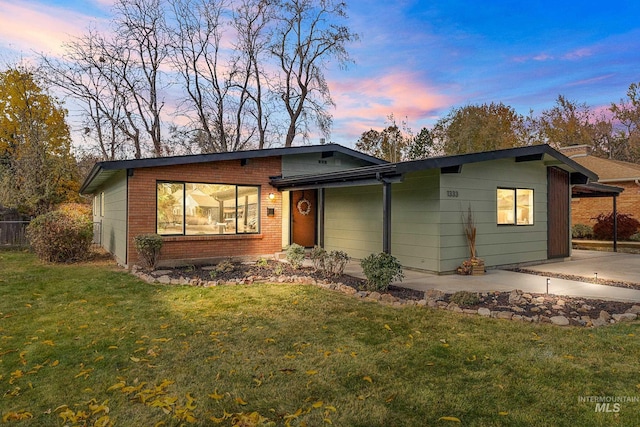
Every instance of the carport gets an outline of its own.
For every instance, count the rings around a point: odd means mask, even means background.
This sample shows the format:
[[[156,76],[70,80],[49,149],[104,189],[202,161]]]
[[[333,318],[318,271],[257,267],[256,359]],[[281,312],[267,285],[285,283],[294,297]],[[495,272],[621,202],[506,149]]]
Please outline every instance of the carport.
[[[613,228],[613,251],[617,253],[617,198],[624,189],[620,187],[612,186],[595,182],[591,183],[573,185],[571,197],[574,198],[591,198],[612,197],[612,209],[614,221]]]

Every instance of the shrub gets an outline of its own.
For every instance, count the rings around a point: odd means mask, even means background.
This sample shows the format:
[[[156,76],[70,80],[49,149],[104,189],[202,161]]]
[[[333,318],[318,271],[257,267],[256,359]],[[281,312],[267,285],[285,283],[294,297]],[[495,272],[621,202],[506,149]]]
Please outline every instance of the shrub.
[[[317,245],[311,250],[310,256],[313,266],[315,270],[320,270],[325,271],[325,264],[327,256],[327,251],[323,248]]]
[[[327,254],[325,262],[325,270],[327,274],[334,275],[342,275],[346,266],[350,259],[346,252],[342,251],[332,251]]]
[[[629,237],[629,240],[634,241],[640,242],[640,233],[636,233]]]
[[[480,298],[477,293],[473,293],[468,291],[458,291],[451,296],[450,301],[455,303],[460,306],[472,306],[477,304],[480,302]]]
[[[572,227],[572,238],[576,238],[578,239],[583,238],[585,239],[592,238],[594,234],[593,232],[593,228],[591,226],[583,224],[577,224]]]
[[[404,276],[401,265],[397,259],[391,255],[386,253],[380,253],[378,254],[372,254],[365,258],[361,262],[361,266],[367,279],[367,289],[377,291],[386,291],[393,280],[402,280]]]
[[[229,273],[231,272],[236,268],[231,260],[224,260],[216,265],[215,271],[222,274],[225,273]]]
[[[36,217],[27,228],[27,236],[34,251],[40,259],[49,262],[71,262],[85,259],[89,254],[93,236],[93,225],[90,217],[77,210],[71,208],[50,212]]]
[[[640,222],[634,218],[629,214],[617,214],[617,235],[618,239],[625,240],[629,239],[629,237],[638,232],[640,226]],[[613,239],[613,213],[601,214],[594,218],[597,221],[593,228],[595,238],[601,240],[609,240]]]
[[[151,269],[155,268],[159,260],[161,249],[163,245],[163,241],[161,236],[157,234],[144,234],[142,235],[135,236],[134,240],[136,249],[146,267]]]
[[[293,268],[299,268],[302,264],[305,257],[305,251],[304,247],[294,243],[289,246],[286,250],[286,255],[287,261],[291,264]]]

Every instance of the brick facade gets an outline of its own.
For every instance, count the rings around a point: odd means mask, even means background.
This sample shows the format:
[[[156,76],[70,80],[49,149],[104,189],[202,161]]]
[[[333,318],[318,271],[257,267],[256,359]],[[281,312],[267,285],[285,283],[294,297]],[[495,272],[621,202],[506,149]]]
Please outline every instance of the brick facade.
[[[138,255],[135,249],[134,239],[137,235],[156,232],[156,184],[158,180],[203,183],[215,183],[260,186],[260,234],[234,235],[165,236],[160,258],[163,265],[175,265],[181,263],[194,263],[218,258],[240,256],[257,256],[276,253],[282,249],[282,196],[269,184],[269,177],[281,174],[281,157],[273,157],[249,159],[246,163],[237,160],[143,168],[133,170],[133,175],[128,177],[128,249],[127,264],[130,266],[138,262]],[[267,207],[275,208],[275,216],[267,216]],[[276,197],[273,201],[269,200],[269,193],[275,193]]]
[[[573,199],[571,204],[572,212],[572,225],[579,224],[583,224],[592,226],[596,223],[594,219],[601,213],[607,214],[613,212],[613,199],[610,197],[602,198],[585,198]],[[616,182],[614,183],[607,183],[619,187],[624,188],[624,190],[617,198],[617,212],[620,214],[630,214],[636,219],[640,220],[640,186],[634,182]]]

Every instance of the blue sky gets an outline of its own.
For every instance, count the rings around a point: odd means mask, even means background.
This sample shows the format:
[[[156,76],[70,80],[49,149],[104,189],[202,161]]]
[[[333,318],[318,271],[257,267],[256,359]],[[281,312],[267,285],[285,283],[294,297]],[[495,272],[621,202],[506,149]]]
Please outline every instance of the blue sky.
[[[328,79],[336,105],[331,141],[352,146],[361,133],[371,128],[382,129],[389,114],[394,114],[397,120],[407,119],[415,134],[424,126],[430,127],[453,107],[490,102],[503,102],[525,115],[532,109],[537,114],[553,105],[558,94],[596,109],[603,108],[625,96],[629,84],[640,81],[640,2],[625,0],[611,3],[588,1],[432,1],[347,1],[351,27],[362,39],[348,49],[356,63],[343,70],[332,66],[328,71]],[[19,57],[31,57],[33,50],[56,54],[67,36],[81,34],[91,22],[99,24],[108,17],[111,0],[73,1],[69,0],[35,1],[0,0],[0,64],[14,61]]]

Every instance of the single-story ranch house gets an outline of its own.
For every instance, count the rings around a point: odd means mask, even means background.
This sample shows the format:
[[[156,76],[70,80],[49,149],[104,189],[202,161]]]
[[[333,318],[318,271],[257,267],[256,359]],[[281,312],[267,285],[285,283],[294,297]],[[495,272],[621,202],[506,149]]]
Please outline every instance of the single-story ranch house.
[[[144,159],[99,162],[94,166],[81,188],[81,193],[94,196],[94,221],[100,224],[100,242],[123,266],[133,266],[138,260],[133,238],[140,234],[157,233],[163,236],[161,265],[200,264],[227,257],[255,257],[272,255],[294,242],[306,247],[319,245],[329,250],[343,250],[356,260],[383,251],[390,252],[406,267],[438,273],[453,272],[469,255],[461,218],[471,209],[477,228],[477,252],[488,267],[543,261],[570,256],[570,201],[572,186],[579,185],[585,188],[598,178],[595,174],[547,145],[541,145],[396,163],[390,163],[335,144],[322,145]]]

